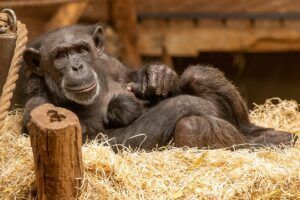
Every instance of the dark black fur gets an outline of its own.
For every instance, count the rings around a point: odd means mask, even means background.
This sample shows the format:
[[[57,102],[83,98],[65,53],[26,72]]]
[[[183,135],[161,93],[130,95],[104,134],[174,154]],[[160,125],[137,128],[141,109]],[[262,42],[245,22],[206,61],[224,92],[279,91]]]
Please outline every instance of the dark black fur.
[[[136,100],[138,99],[131,95],[121,94],[123,93],[113,96],[108,105],[107,110],[106,117],[107,115],[107,121],[104,123],[109,127],[118,127],[127,126],[130,124],[140,116],[143,112],[144,108],[141,102],[141,101]]]
[[[175,145],[180,146],[186,145],[191,146],[205,147],[209,146],[222,147],[251,142],[266,145],[289,144],[292,139],[292,134],[277,131],[256,126],[250,123],[246,106],[237,90],[224,76],[220,71],[212,67],[200,66],[193,66],[186,69],[180,79],[174,71],[163,65],[155,64],[149,65],[137,71],[131,71],[114,58],[102,53],[104,40],[102,29],[98,26],[82,26],[76,25],[54,31],[36,40],[24,53],[24,59],[26,63],[28,84],[27,93],[28,99],[25,106],[24,119],[25,128],[30,120],[30,111],[41,104],[49,102],[55,105],[69,109],[78,115],[82,128],[84,136],[94,138],[100,133],[104,133],[109,139],[110,144],[124,144],[133,148],[151,149],[157,146],[164,146],[175,137]],[[129,89],[143,99],[150,101],[149,106],[144,106],[140,99],[133,96],[131,92],[125,91],[123,86],[132,82]],[[94,83],[99,87],[99,94],[94,87]]]

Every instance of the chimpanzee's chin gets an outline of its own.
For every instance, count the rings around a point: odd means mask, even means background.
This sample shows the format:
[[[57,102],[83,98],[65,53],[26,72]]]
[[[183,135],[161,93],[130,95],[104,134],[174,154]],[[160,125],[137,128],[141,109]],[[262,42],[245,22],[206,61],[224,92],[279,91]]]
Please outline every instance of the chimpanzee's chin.
[[[88,105],[93,104],[93,103],[98,95],[99,95],[100,87],[98,83],[97,82],[96,86],[91,89],[84,91],[86,90],[80,91],[72,91],[65,88],[64,90],[65,96],[65,97],[71,101],[72,101],[78,104],[84,105]]]

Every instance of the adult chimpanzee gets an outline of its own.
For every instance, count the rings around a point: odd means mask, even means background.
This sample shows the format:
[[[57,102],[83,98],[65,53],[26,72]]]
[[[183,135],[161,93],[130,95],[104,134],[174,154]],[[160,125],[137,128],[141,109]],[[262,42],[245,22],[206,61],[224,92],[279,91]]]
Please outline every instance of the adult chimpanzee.
[[[84,135],[93,138],[99,133],[107,134],[111,144],[122,144],[136,148],[151,149],[155,147],[165,145],[173,139],[176,146],[207,147],[215,148],[231,146],[235,144],[252,143],[267,145],[290,144],[293,134],[256,126],[250,123],[246,106],[237,90],[224,76],[220,71],[212,67],[200,66],[192,66],[186,69],[179,79],[176,73],[166,66],[159,64],[148,65],[140,70],[136,71],[129,70],[118,61],[104,53],[104,38],[102,29],[99,25],[91,26],[76,25],[53,31],[39,38],[28,47],[24,54],[25,63],[28,68],[27,72],[28,84],[27,91],[29,99],[26,104],[24,114],[24,123],[26,127],[30,119],[29,113],[34,108],[43,103],[50,102],[57,106],[64,107],[71,110],[77,114],[82,126]],[[129,94],[126,88],[134,93],[138,98]],[[113,122],[111,127],[109,122]]]

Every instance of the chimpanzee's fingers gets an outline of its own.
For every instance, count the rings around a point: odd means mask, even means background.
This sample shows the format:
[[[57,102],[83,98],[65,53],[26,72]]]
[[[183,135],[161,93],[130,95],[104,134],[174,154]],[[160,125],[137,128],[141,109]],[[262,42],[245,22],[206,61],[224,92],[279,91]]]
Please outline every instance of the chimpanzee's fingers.
[[[133,92],[136,96],[141,97],[145,96],[144,95],[142,91],[142,85],[138,83],[132,83],[134,82],[127,84],[126,87],[127,90]]]
[[[171,81],[171,85],[169,90],[169,94],[171,92],[175,92],[177,87],[179,83],[179,77],[176,72],[173,72],[173,75]]]
[[[146,92],[147,88],[148,80],[147,82],[148,77],[147,79],[147,74],[145,74],[142,76],[141,85],[141,92],[143,95],[144,96]]]
[[[171,69],[167,68],[169,69],[166,69],[164,81],[163,87],[162,96],[167,96],[170,91],[171,88],[172,90],[172,86],[173,82],[172,82],[174,78],[174,73]]]
[[[167,67],[163,65],[159,65],[158,67],[157,78],[158,76],[157,81],[157,86],[155,91],[156,95],[160,96],[162,94],[164,85],[164,80],[166,76],[166,71]]]
[[[148,67],[147,72],[148,84],[146,89],[146,93],[149,95],[155,92],[155,91],[157,87],[158,71],[158,66],[156,65],[152,65]]]

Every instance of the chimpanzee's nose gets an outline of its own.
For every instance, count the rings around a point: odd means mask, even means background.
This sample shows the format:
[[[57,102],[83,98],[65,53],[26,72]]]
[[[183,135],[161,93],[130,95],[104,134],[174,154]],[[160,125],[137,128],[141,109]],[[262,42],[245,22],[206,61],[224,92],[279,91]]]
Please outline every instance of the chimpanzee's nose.
[[[77,65],[73,65],[72,68],[73,71],[76,72],[80,71],[83,67],[83,65],[81,64]]]

